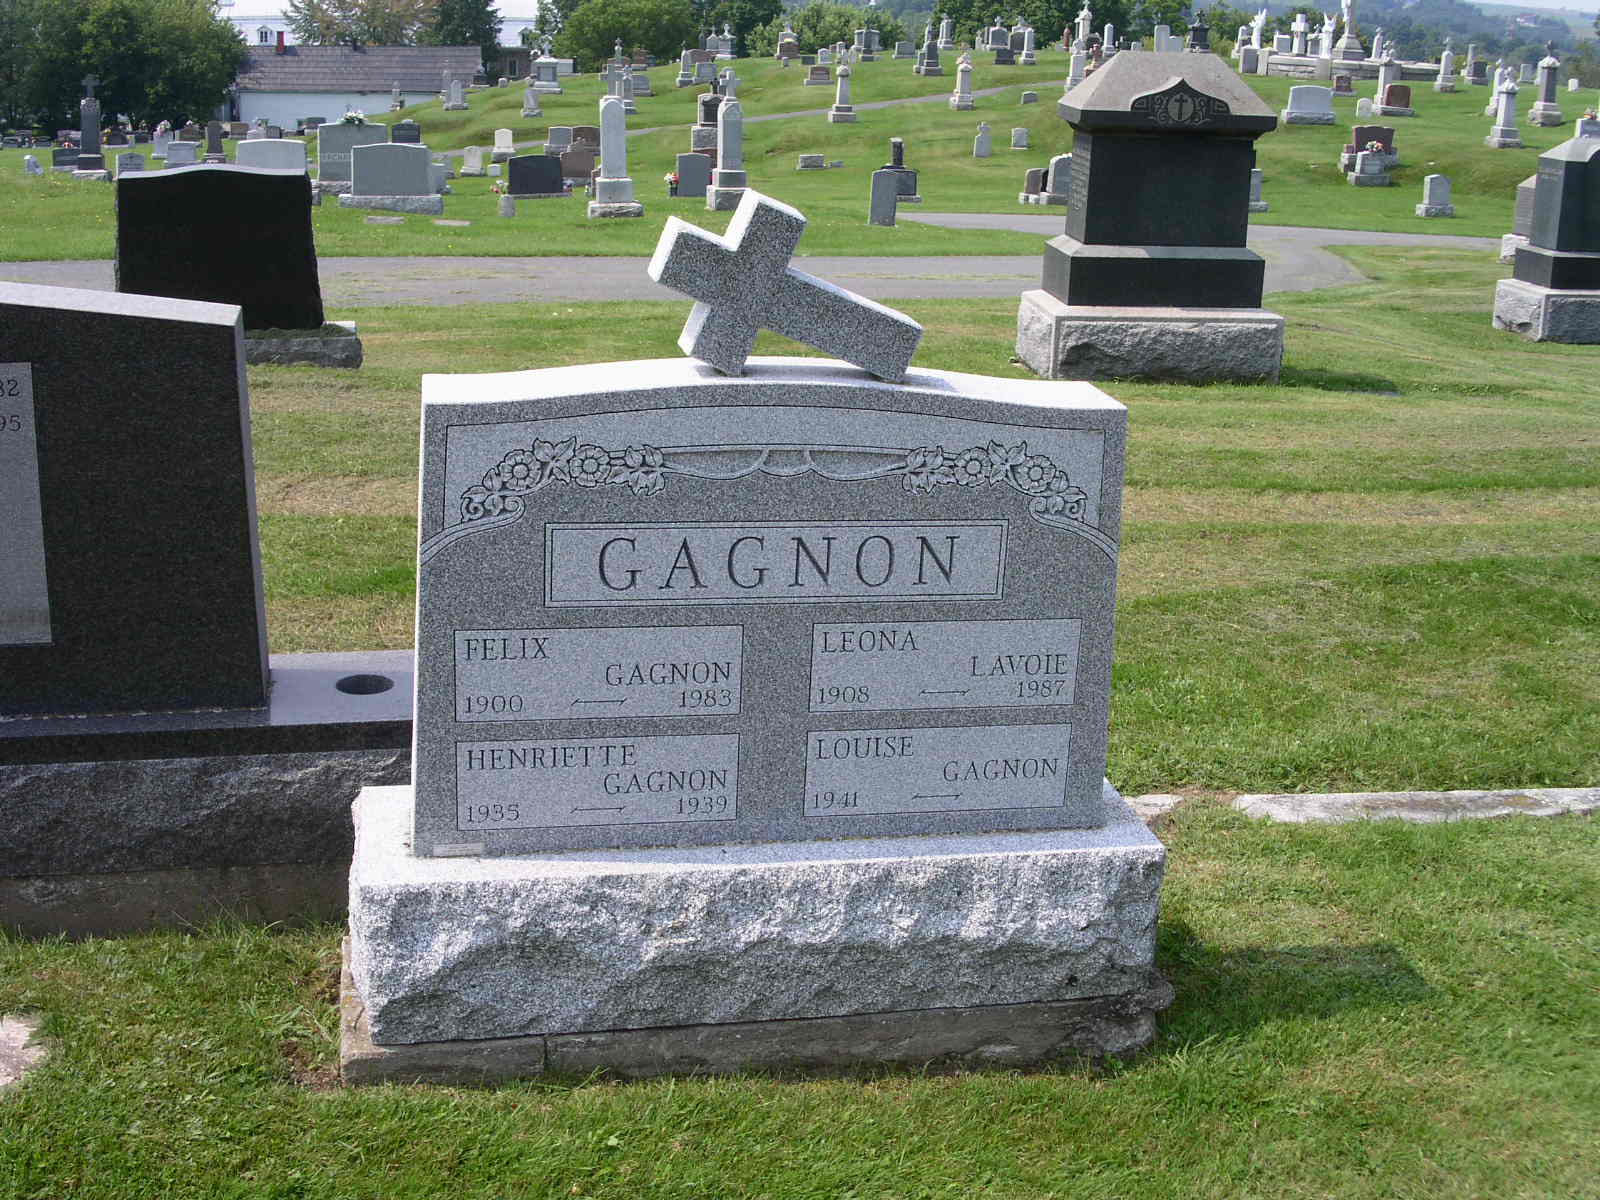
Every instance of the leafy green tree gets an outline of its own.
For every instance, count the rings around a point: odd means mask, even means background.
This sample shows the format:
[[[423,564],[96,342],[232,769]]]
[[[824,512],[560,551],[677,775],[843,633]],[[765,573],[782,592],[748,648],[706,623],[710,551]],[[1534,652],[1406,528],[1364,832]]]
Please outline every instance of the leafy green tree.
[[[310,44],[329,45],[356,42],[368,45],[416,45],[435,24],[439,0],[288,0],[283,13],[298,41]]]
[[[843,41],[847,45],[853,44],[855,30],[869,25],[879,31],[881,43],[890,48],[898,40],[920,40],[921,30],[912,35],[897,17],[875,10],[869,11],[824,0],[815,0],[804,7],[788,14],[800,46],[807,52]],[[775,53],[778,33],[783,29],[785,16],[779,15],[752,30],[746,39],[745,52],[751,57],[765,57]]]
[[[616,41],[621,40],[626,50],[642,49],[660,59],[675,58],[682,47],[695,39],[696,21],[688,0],[587,0],[568,16],[553,43],[555,53],[561,57],[572,57],[579,71],[595,70],[610,57]]]
[[[738,54],[748,56],[749,52],[747,40],[752,30],[780,16],[784,8],[782,0],[722,0],[706,12],[703,19],[707,28],[715,27],[719,32],[725,23],[737,39]]]
[[[582,5],[583,0],[541,0],[532,30],[524,30],[522,37],[524,44],[542,51],[548,51],[572,14]]]
[[[433,45],[454,46],[479,45],[485,65],[497,57],[501,24],[501,19],[491,0],[437,0],[435,23],[425,36],[426,43]]]

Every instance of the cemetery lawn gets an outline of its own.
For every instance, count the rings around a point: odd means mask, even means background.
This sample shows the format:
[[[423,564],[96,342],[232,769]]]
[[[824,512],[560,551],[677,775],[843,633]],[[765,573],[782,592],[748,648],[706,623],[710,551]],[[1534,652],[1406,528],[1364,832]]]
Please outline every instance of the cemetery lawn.
[[[1042,51],[1036,68],[974,67],[974,89],[1004,88],[969,112],[949,111],[944,98],[954,86],[954,55],[945,55],[946,77],[914,77],[907,61],[884,60],[852,69],[857,124],[830,125],[820,113],[769,121],[750,119],[828,108],[834,89],[802,86],[803,70],[750,59],[738,62],[750,185],[798,207],[809,217],[802,253],[817,255],[1040,254],[1040,237],[1012,232],[946,230],[906,220],[893,229],[866,225],[870,171],[887,162],[889,137],[906,138],[908,165],[919,169],[924,212],[1062,213],[1017,204],[1025,170],[1071,149],[1072,129],[1055,113],[1068,63],[1062,51]],[[1520,98],[1524,150],[1495,150],[1485,147],[1487,87],[1436,95],[1427,83],[1412,83],[1417,118],[1372,118],[1395,128],[1402,160],[1392,188],[1352,188],[1337,168],[1338,151],[1349,137],[1357,97],[1374,95],[1375,81],[1357,81],[1354,96],[1333,101],[1340,122],[1331,126],[1282,126],[1256,142],[1269,212],[1250,217],[1258,224],[1496,237],[1510,231],[1515,185],[1537,170],[1537,155],[1571,136],[1571,123],[1593,99],[1592,92],[1559,93],[1567,124],[1546,129],[1526,123],[1528,88]],[[638,98],[639,113],[630,118],[629,167],[646,216],[637,220],[588,220],[583,196],[522,202],[516,219],[499,218],[488,178],[456,178],[444,217],[472,225],[439,227],[429,217],[407,216],[401,225],[369,225],[364,211],[341,209],[331,197],[313,213],[319,253],[326,256],[650,255],[668,214],[721,231],[731,214],[706,212],[700,199],[668,199],[663,179],[687,144],[696,88],[675,89],[676,64],[650,71],[656,96]],[[21,150],[0,151],[0,228],[27,231],[0,244],[0,261],[111,258],[115,250],[114,188],[61,176],[24,177]],[[549,125],[594,124],[601,82],[592,75],[566,81],[563,95],[543,97],[543,117],[521,119],[521,87],[473,91],[466,112],[444,112],[438,102],[407,109],[435,152],[493,144],[495,128],[510,128],[518,142],[542,140]],[[1456,217],[1430,220],[1414,215],[1425,174],[1445,174],[1453,180]],[[1276,112],[1285,107],[1292,79],[1251,77],[1247,81]],[[991,123],[995,150],[988,160],[971,158],[972,142],[979,120]],[[846,164],[842,169],[798,172],[796,156],[815,151]],[[1030,151],[1008,149],[1012,126],[1031,129]],[[934,100],[874,110],[862,105],[917,96]],[[1020,105],[1023,90],[1037,91],[1039,104]]]
[[[1035,1071],[870,1070],[840,1077],[755,1076],[625,1083],[564,1077],[485,1090],[409,1087],[345,1090],[336,1086],[338,928],[261,928],[226,922],[193,931],[74,943],[0,938],[0,1012],[37,1012],[55,1049],[43,1067],[0,1102],[0,1195],[18,1200],[263,1197],[498,1200],[505,1197],[764,1197],[776,1200],[1019,1198],[1483,1197],[1545,1199],[1594,1195],[1600,1016],[1594,913],[1600,898],[1600,820],[1515,818],[1424,827],[1385,821],[1330,828],[1258,823],[1203,798],[1188,803],[1160,831],[1170,853],[1156,960],[1178,993],[1152,1049],[1129,1064]]]

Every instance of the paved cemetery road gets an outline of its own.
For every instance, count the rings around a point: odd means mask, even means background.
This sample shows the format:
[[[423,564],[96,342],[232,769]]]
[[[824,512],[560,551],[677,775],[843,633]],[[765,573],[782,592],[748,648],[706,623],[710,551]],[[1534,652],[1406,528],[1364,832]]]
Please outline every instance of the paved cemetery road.
[[[373,305],[438,306],[483,302],[663,300],[684,298],[646,279],[644,258],[329,257],[318,262],[325,300],[332,310]],[[917,298],[1006,298],[1038,285],[1040,267],[1038,255],[947,257],[800,257],[798,267],[881,302]],[[1250,231],[1249,244],[1267,259],[1266,291],[1297,291],[1362,282],[1364,277],[1325,247],[1340,244],[1445,246],[1498,253],[1499,239],[1257,226]],[[0,280],[109,291],[114,287],[112,262],[92,261],[0,263]],[[910,214],[902,210],[901,217],[957,228],[1004,229],[1038,233],[1042,241],[1061,232],[1061,214]]]

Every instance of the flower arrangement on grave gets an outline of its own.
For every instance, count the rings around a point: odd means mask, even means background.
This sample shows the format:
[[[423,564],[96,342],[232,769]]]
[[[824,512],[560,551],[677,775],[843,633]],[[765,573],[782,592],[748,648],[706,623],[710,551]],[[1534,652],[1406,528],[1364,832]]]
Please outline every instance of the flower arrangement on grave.
[[[1383,143],[1377,140],[1372,140],[1364,144],[1362,149],[1368,153],[1381,153],[1385,152],[1385,147]]]
[[[363,110],[349,109],[345,113],[341,119],[341,123],[347,125],[364,126],[367,122]]]
[[[501,195],[506,194],[507,189],[504,181],[500,180],[495,180],[490,186],[491,193],[495,195]]]

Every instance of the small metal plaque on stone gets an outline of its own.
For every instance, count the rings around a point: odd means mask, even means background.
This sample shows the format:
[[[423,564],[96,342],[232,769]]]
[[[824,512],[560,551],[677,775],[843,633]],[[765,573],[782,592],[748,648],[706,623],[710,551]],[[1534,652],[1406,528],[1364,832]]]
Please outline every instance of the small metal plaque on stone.
[[[53,641],[48,591],[31,363],[0,364],[0,645],[48,645]]]
[[[413,847],[423,857],[481,845],[487,857],[565,850],[1081,827],[1101,825],[1126,410],[1089,384],[1010,380],[914,369],[896,385],[834,360],[755,358],[739,377],[686,358],[480,376],[424,378]]]

